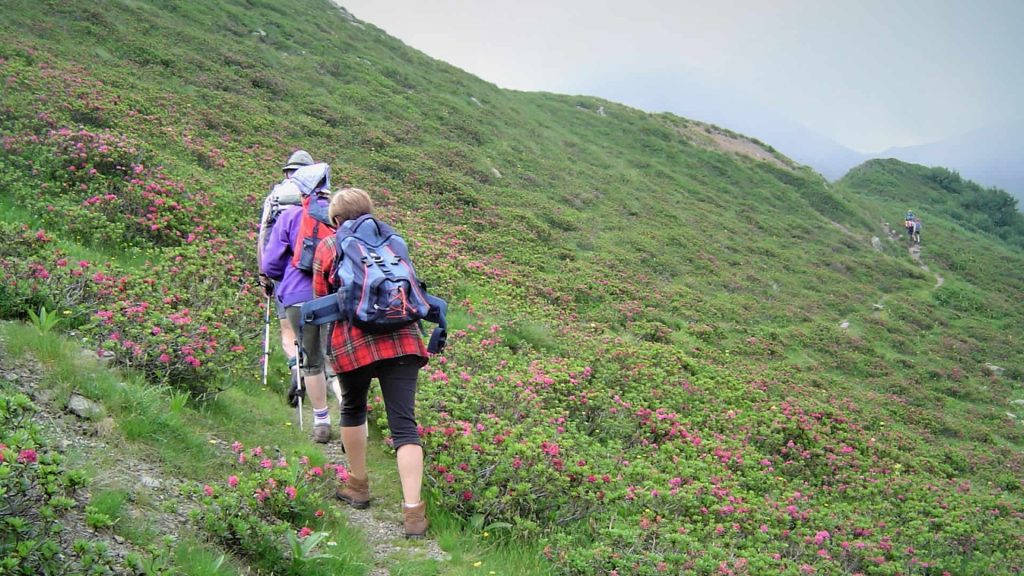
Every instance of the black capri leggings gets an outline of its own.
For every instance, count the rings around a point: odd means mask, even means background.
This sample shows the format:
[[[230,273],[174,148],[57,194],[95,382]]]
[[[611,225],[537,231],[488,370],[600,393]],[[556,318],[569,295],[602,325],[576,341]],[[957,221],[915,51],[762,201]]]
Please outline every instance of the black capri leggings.
[[[343,398],[341,410],[341,427],[362,426],[367,420],[367,397],[371,381],[374,376],[378,378],[384,402],[389,427],[395,449],[407,444],[421,445],[415,418],[415,402],[418,374],[423,361],[420,357],[411,355],[379,361],[356,370],[339,374]]]

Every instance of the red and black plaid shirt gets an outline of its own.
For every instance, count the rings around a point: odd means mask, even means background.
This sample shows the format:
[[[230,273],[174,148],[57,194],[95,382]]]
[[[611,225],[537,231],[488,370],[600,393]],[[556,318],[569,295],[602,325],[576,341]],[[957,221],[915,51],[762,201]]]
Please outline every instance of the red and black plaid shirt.
[[[387,333],[367,333],[348,322],[330,323],[330,336],[327,348],[327,357],[336,373],[345,373],[368,365],[378,361],[408,355],[422,356],[424,365],[427,361],[428,353],[415,323]],[[339,260],[335,237],[331,236],[321,241],[317,248],[313,264],[313,294],[318,297],[337,292],[341,287],[336,273]]]

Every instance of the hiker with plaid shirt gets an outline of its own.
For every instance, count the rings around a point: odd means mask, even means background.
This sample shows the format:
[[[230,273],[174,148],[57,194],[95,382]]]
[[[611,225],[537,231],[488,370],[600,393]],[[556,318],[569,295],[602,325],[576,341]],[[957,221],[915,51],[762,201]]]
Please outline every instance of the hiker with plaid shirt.
[[[420,537],[425,534],[428,524],[421,495],[423,468],[423,453],[415,418],[415,400],[419,370],[427,363],[428,353],[416,323],[408,324],[389,332],[369,334],[350,322],[342,321],[325,325],[326,356],[340,379],[343,399],[341,411],[341,434],[349,465],[349,477],[335,489],[339,499],[358,509],[367,508],[370,502],[366,456],[367,441],[363,426],[367,418],[367,398],[372,378],[378,378],[384,403],[402,487],[404,524],[406,537]],[[342,288],[338,272],[341,256],[336,239],[333,235],[322,240],[317,248],[313,265],[313,288],[315,296],[319,297],[338,292]],[[328,208],[329,218],[337,228],[345,222],[373,212],[373,202],[364,190],[347,188],[336,193]]]

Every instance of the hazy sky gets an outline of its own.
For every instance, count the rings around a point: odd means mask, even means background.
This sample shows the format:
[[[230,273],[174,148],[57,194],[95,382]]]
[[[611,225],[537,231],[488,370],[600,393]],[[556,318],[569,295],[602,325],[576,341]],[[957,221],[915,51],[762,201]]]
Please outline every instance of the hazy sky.
[[[337,0],[358,18],[373,24],[415,48],[505,88],[600,96],[653,111],[669,110],[692,118],[729,124],[720,117],[739,110],[762,110],[791,120],[861,153],[934,141],[1024,115],[1024,0],[676,0]]]

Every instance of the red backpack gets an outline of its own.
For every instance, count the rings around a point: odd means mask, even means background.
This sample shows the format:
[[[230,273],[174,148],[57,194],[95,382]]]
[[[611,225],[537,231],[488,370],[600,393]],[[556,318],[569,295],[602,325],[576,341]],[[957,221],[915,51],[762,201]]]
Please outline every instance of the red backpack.
[[[318,202],[319,195],[315,193],[305,197],[302,202],[302,215],[300,219],[299,233],[293,248],[292,265],[303,272],[311,273],[315,251],[321,240],[334,234],[334,227],[328,218],[327,207]]]

